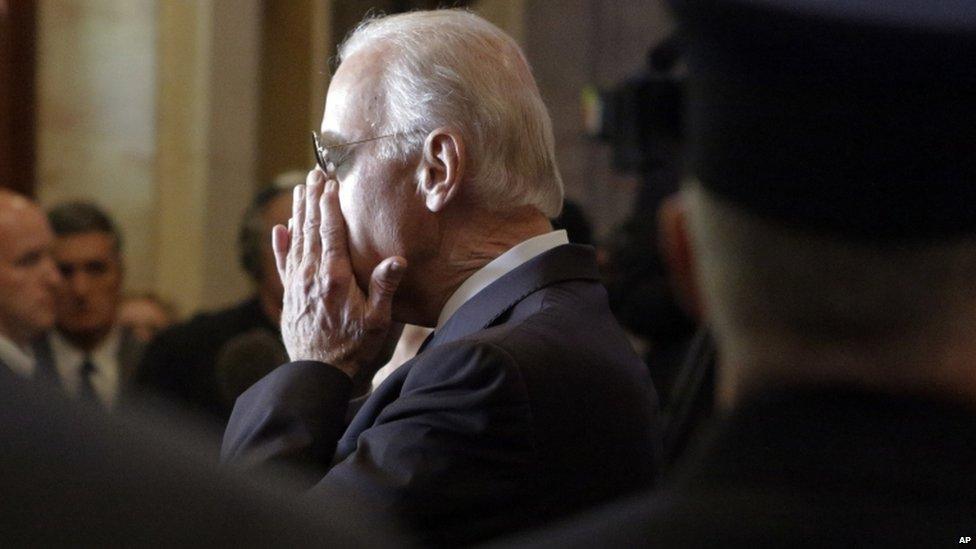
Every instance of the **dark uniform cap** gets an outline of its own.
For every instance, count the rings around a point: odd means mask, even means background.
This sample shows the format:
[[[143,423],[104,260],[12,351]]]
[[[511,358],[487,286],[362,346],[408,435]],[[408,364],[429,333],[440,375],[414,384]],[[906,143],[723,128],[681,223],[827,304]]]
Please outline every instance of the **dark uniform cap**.
[[[943,239],[976,234],[976,0],[846,0],[672,1],[683,34],[689,62],[689,168],[706,189],[758,215],[817,232],[868,241],[889,242],[910,239]]]

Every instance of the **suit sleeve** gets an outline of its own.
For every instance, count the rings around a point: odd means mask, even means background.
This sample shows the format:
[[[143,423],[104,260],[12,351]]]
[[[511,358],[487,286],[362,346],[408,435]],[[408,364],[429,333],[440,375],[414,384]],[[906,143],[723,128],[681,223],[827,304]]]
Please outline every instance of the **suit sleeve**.
[[[355,439],[355,448],[328,469],[344,426],[344,417],[351,392],[351,381],[338,370],[316,362],[289,363],[275,370],[238,399],[222,445],[222,459],[251,464],[286,461],[291,464],[315,464],[322,474],[306,496],[314,501],[333,501],[351,497],[403,521],[428,542],[455,544],[479,540],[539,518],[537,512],[502,514],[497,509],[514,508],[513,501],[524,502],[540,492],[541,474],[526,389],[513,358],[494,344],[438,346],[416,359],[398,394]]]
[[[400,518],[429,542],[455,544],[479,539],[517,526],[518,521],[538,518],[505,516],[498,509],[512,508],[512,502],[530,500],[541,478],[525,386],[513,358],[495,345],[440,346],[419,357],[411,368],[398,397],[381,411],[374,422],[357,436],[355,449],[331,469],[311,492],[309,497],[331,499],[342,493],[356,493],[370,505]]]
[[[166,376],[169,372],[168,364],[171,362],[169,357],[171,345],[169,341],[172,337],[173,329],[162,332],[150,342],[142,356],[133,382],[140,388],[145,390],[166,391],[171,389],[171,377]]]
[[[299,361],[280,366],[242,394],[236,402],[223,440],[221,455],[223,461],[254,465],[277,462],[316,468],[324,470],[330,462],[338,441],[344,430],[344,416],[351,395],[352,383],[348,376],[332,366],[314,361]]]

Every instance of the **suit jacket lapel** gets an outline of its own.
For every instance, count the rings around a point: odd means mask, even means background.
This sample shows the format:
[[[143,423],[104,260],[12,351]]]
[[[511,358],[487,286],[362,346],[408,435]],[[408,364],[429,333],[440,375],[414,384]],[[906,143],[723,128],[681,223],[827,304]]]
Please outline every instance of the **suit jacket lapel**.
[[[57,370],[52,349],[48,337],[45,335],[37,340],[32,347],[35,358],[35,367],[33,379],[58,387],[63,387],[62,382]]]
[[[490,326],[499,318],[529,295],[542,288],[557,283],[572,280],[599,280],[599,273],[596,262],[594,249],[589,246],[568,244],[560,246],[541,254],[498,279],[461,306],[442,328],[436,331],[425,342],[417,356],[400,366],[374,391],[366,397],[351,401],[347,416],[347,428],[337,445],[333,463],[341,461],[355,450],[359,434],[373,424],[381,411],[398,397],[406,377],[420,355],[427,349],[459,339]]]
[[[126,386],[133,379],[144,349],[144,345],[135,337],[131,330],[123,329],[121,333],[119,347],[117,352],[117,356],[119,371],[119,378],[120,388]]]
[[[350,401],[346,417],[347,426],[336,447],[333,464],[343,460],[356,449],[357,441],[360,433],[371,426],[385,407],[399,397],[405,379],[415,360],[410,359],[399,367],[382,383],[374,390],[368,394]]]

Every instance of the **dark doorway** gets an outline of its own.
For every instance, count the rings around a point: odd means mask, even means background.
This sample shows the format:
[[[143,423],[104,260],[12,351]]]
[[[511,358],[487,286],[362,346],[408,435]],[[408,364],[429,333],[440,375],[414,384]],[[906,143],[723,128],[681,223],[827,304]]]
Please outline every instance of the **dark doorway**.
[[[36,63],[35,46],[37,3],[33,0],[0,0],[0,187],[8,188],[32,196],[35,184],[36,159],[35,136],[36,105],[35,86],[35,67]]]

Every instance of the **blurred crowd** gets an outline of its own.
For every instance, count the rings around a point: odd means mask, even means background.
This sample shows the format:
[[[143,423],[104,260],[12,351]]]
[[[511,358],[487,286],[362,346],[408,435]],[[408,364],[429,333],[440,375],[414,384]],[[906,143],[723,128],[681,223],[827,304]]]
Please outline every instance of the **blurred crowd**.
[[[656,107],[681,111],[650,131],[634,210],[605,239],[594,234],[584,204],[564,199],[548,114],[519,44],[488,22],[465,10],[421,11],[366,20],[340,47],[310,172],[285,173],[256,194],[241,218],[238,255],[254,291],[241,303],[179,319],[164,297],[123,293],[125,240],[110,216],[94,202],[67,202],[45,210],[26,196],[0,189],[0,421],[4,434],[0,544],[452,546],[486,543],[533,547],[926,545],[969,542],[976,506],[972,480],[976,461],[976,283],[976,165],[973,160],[976,10],[953,2],[921,15],[910,2],[674,1],[678,48],[688,77]]]

